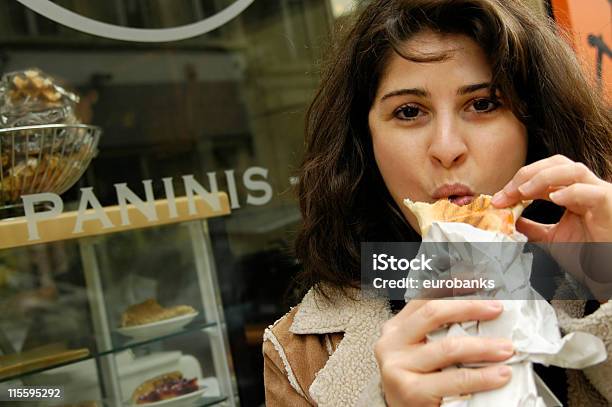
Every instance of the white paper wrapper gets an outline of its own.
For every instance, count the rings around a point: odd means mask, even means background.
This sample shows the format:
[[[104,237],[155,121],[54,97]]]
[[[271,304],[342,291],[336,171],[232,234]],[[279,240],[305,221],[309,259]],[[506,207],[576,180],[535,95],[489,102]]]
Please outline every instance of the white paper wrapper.
[[[577,332],[561,337],[555,312],[551,305],[540,296],[529,284],[533,256],[522,252],[526,237],[518,233],[511,237],[475,228],[469,224],[434,222],[425,237],[419,253],[434,258],[432,271],[410,271],[409,277],[425,280],[445,279],[457,275],[469,274],[476,279],[482,276],[495,280],[495,289],[484,292],[484,297],[501,299],[505,311],[497,318],[490,321],[472,321],[453,325],[429,334],[427,340],[437,340],[449,336],[471,336],[507,338],[513,342],[516,354],[504,363],[513,367],[512,380],[501,389],[477,393],[466,399],[444,402],[443,407],[487,407],[492,405],[514,407],[547,406],[538,394],[532,363],[537,363],[575,369],[581,369],[604,361],[607,356],[604,344],[598,337],[587,333]],[[406,301],[416,297],[420,291],[408,289],[405,295]],[[512,244],[478,244],[477,242],[506,242]],[[462,367],[478,367],[486,364],[470,364]],[[477,298],[484,298],[482,290]]]

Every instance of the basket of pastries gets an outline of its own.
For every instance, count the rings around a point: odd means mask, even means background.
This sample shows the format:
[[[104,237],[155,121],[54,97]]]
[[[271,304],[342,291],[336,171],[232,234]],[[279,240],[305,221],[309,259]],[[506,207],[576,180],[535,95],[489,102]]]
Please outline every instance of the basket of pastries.
[[[58,85],[54,79],[36,68],[4,74],[0,81],[0,205],[8,205],[17,203],[22,195],[45,192],[61,194],[71,187],[84,173],[92,158],[96,155],[101,129],[95,126],[80,124],[75,114],[75,107],[79,100],[78,96]]]

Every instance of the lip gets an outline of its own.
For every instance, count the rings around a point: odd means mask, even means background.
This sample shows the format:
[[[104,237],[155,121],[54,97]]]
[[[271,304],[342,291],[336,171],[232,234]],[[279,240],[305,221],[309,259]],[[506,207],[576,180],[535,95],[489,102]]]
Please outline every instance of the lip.
[[[438,200],[444,198],[448,198],[449,196],[466,197],[474,196],[474,192],[467,186],[459,183],[453,184],[446,184],[436,189],[432,195],[432,199]]]

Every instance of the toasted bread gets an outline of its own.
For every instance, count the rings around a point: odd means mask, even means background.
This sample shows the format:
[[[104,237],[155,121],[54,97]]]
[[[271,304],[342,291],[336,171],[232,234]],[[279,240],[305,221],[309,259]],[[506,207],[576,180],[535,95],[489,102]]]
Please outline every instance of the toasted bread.
[[[414,202],[405,198],[404,203],[416,217],[420,228],[422,237],[426,235],[433,222],[459,222],[469,224],[477,228],[489,231],[502,233],[510,236],[516,231],[515,224],[523,211],[532,201],[523,201],[511,207],[507,208],[499,209],[492,206],[491,201],[492,197],[488,195],[479,195],[469,204],[462,206],[457,205],[447,199],[438,200],[434,203]]]

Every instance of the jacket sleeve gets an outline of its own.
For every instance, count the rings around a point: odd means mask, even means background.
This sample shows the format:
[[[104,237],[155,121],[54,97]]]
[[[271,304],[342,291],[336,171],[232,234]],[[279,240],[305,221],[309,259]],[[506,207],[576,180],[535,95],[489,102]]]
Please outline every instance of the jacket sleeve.
[[[560,326],[564,333],[567,333],[580,331],[590,333],[599,337],[605,344],[608,354],[607,360],[599,364],[586,368],[582,371],[590,383],[608,403],[612,403],[612,382],[609,380],[612,375],[612,302],[610,301],[601,305],[599,309],[592,314],[586,316],[582,316],[584,308],[584,301],[553,300],[552,302],[555,307]],[[570,384],[569,395],[572,399],[572,391],[577,392]]]
[[[271,341],[265,339],[263,344],[264,372],[265,399],[267,407],[281,407],[288,406],[303,407],[312,405],[304,395],[302,390],[296,382],[293,386],[289,379],[289,375],[281,357]],[[294,385],[298,386],[296,390]]]

